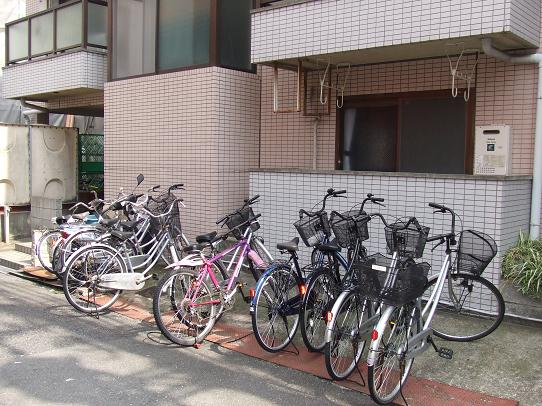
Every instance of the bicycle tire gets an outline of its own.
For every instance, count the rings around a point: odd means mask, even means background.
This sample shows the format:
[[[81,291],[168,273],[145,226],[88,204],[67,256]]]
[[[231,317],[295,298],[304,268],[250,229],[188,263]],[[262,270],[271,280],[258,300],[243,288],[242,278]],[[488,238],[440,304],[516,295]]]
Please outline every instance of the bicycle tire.
[[[326,328],[325,313],[331,309],[334,301],[340,292],[340,281],[337,280],[333,271],[328,268],[320,268],[312,274],[306,288],[306,292],[303,298],[300,310],[300,328],[302,337],[305,345],[310,352],[319,352],[323,350],[325,346],[325,334]]]
[[[61,275],[64,271],[64,266],[67,262],[70,256],[79,249],[84,246],[89,244],[90,241],[94,241],[98,240],[103,233],[95,228],[84,228],[80,230],[75,232],[65,239],[62,245],[59,253],[60,255],[57,273]]]
[[[153,313],[155,321],[163,335],[172,342],[182,346],[191,346],[203,341],[215,324],[216,318],[216,305],[198,307],[198,314],[192,311],[187,311],[186,303],[190,300],[186,296],[194,282],[198,277],[198,273],[191,270],[181,268],[169,272],[162,278],[156,287],[153,299]],[[212,297],[212,292],[203,280],[198,288],[197,296],[205,301]],[[162,293],[166,293],[162,302],[161,298]]]
[[[360,360],[366,345],[368,339],[371,339],[368,332],[364,337],[360,336],[359,329],[360,325],[370,316],[370,302],[359,294],[356,290],[352,290],[338,298],[333,308],[333,315],[331,320],[328,324],[328,330],[330,333],[330,340],[326,343],[324,352],[327,372],[335,380],[341,380],[345,379],[353,372]]]
[[[407,343],[408,339],[420,331],[420,324],[419,317],[411,317],[413,311],[418,311],[413,309],[408,305],[399,307],[389,308],[391,311],[386,310],[375,328],[377,338],[371,341],[369,357],[376,356],[375,362],[368,361],[368,384],[371,397],[377,404],[386,405],[392,403],[404,386],[414,362],[414,357],[408,359],[402,354],[408,347]],[[397,367],[390,363],[394,360],[398,361]],[[391,390],[385,390],[391,381]]]
[[[445,282],[439,303],[432,321],[432,327],[436,336],[450,341],[467,342],[477,340],[487,336],[495,330],[503,320],[505,312],[505,302],[500,292],[493,284],[483,277],[468,273],[451,273]],[[463,300],[458,309],[450,299],[449,290],[449,283],[453,284],[453,291],[457,298]],[[436,276],[429,281],[424,296],[428,297],[437,280]]]
[[[299,308],[301,297],[300,287],[301,281],[296,273],[287,265],[280,264],[271,266],[263,275],[257,285],[250,309],[253,331],[256,339],[260,346],[267,351],[272,353],[280,351],[290,344],[297,330],[299,323]]]
[[[35,249],[35,253],[38,260],[43,268],[48,272],[55,273],[53,269],[53,254],[55,247],[62,238],[62,234],[60,230],[49,230],[44,233],[40,238],[37,243]],[[47,254],[48,258],[45,257]]]
[[[100,276],[112,273],[126,273],[127,271],[124,260],[119,253],[109,246],[100,244],[101,245],[84,246],[70,256],[66,264],[63,276],[63,288],[64,294],[69,303],[77,310],[84,313],[102,313],[109,309],[115,302],[122,291],[118,289],[104,288],[99,286]],[[100,304],[95,303],[98,296],[100,299]],[[96,269],[89,267],[97,267]]]

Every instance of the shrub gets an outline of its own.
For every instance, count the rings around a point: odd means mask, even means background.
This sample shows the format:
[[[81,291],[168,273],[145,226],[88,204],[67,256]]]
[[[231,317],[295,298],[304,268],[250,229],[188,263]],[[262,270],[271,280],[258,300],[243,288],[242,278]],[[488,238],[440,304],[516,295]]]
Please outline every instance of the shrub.
[[[519,239],[516,245],[508,250],[503,258],[502,273],[503,277],[510,280],[518,289],[521,293],[536,299],[542,299],[542,240],[531,240],[521,233]]]

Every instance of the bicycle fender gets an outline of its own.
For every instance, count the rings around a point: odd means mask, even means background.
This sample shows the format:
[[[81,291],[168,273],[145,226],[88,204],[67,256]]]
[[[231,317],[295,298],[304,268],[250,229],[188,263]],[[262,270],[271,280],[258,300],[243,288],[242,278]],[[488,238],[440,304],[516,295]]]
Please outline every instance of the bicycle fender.
[[[274,271],[277,267],[282,266],[284,266],[284,264],[278,263],[274,264],[271,264],[266,270],[260,277],[257,282],[255,288],[255,294],[251,301],[249,310],[251,314],[254,310],[255,305],[256,307],[256,300],[258,297],[262,288],[264,281],[270,273]]]
[[[366,362],[368,366],[374,366],[378,358],[379,354],[379,345],[382,338],[382,333],[383,333],[391,315],[396,308],[392,306],[388,306],[384,311],[381,316],[379,321],[374,328],[378,333],[376,340],[371,340],[368,354]]]
[[[203,261],[201,258],[200,254],[191,254],[181,259],[180,261],[173,263],[166,267],[166,269],[172,268],[185,267],[194,267],[203,265]]]

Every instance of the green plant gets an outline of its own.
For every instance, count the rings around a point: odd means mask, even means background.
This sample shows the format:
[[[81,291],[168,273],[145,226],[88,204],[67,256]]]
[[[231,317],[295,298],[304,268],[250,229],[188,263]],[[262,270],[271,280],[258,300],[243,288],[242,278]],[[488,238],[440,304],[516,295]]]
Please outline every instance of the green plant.
[[[542,240],[531,240],[522,233],[521,233],[518,241],[515,246],[509,249],[504,256],[502,268],[502,274],[504,278],[511,280],[521,293],[533,298],[542,299]]]

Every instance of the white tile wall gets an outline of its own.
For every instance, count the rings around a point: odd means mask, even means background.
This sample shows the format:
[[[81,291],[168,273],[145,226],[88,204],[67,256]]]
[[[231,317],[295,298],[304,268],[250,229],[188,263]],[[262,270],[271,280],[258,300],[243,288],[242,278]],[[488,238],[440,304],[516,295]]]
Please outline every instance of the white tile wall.
[[[84,51],[79,51],[58,55],[54,57],[7,66],[3,68],[3,98],[16,98],[23,97],[56,91],[60,92],[72,89],[90,89],[103,90],[107,75],[107,58],[106,54]]]
[[[289,240],[298,234],[292,224],[298,219],[298,209],[303,208],[308,210],[322,199],[328,187],[348,190],[347,199],[329,199],[328,210],[345,211],[362,200],[368,192],[386,199],[384,208],[366,206],[368,212],[378,211],[389,218],[408,216],[415,216],[422,224],[431,228],[430,234],[445,233],[450,227],[450,217],[433,213],[426,203],[433,202],[441,203],[455,209],[462,218],[464,229],[475,229],[494,237],[499,249],[497,256],[482,275],[498,286],[500,279],[500,268],[502,255],[517,239],[520,231],[528,232],[531,180],[526,177],[511,178],[507,180],[497,180],[469,177],[460,178],[416,175],[351,174],[347,172],[301,171],[297,172],[264,170],[250,172],[250,194],[261,194],[260,203],[255,209],[262,214],[260,231],[272,253],[277,255],[276,243]],[[366,243],[369,253],[385,252],[385,242],[382,224],[376,220],[369,223],[370,238]],[[432,272],[438,272],[443,254],[438,248],[432,255],[428,244],[423,259],[433,264]],[[302,262],[307,263],[311,250],[300,242]]]
[[[253,13],[252,17],[252,63],[258,63],[314,55],[385,46],[511,31],[538,47],[540,31],[540,4],[539,0],[366,0],[319,0]]]

